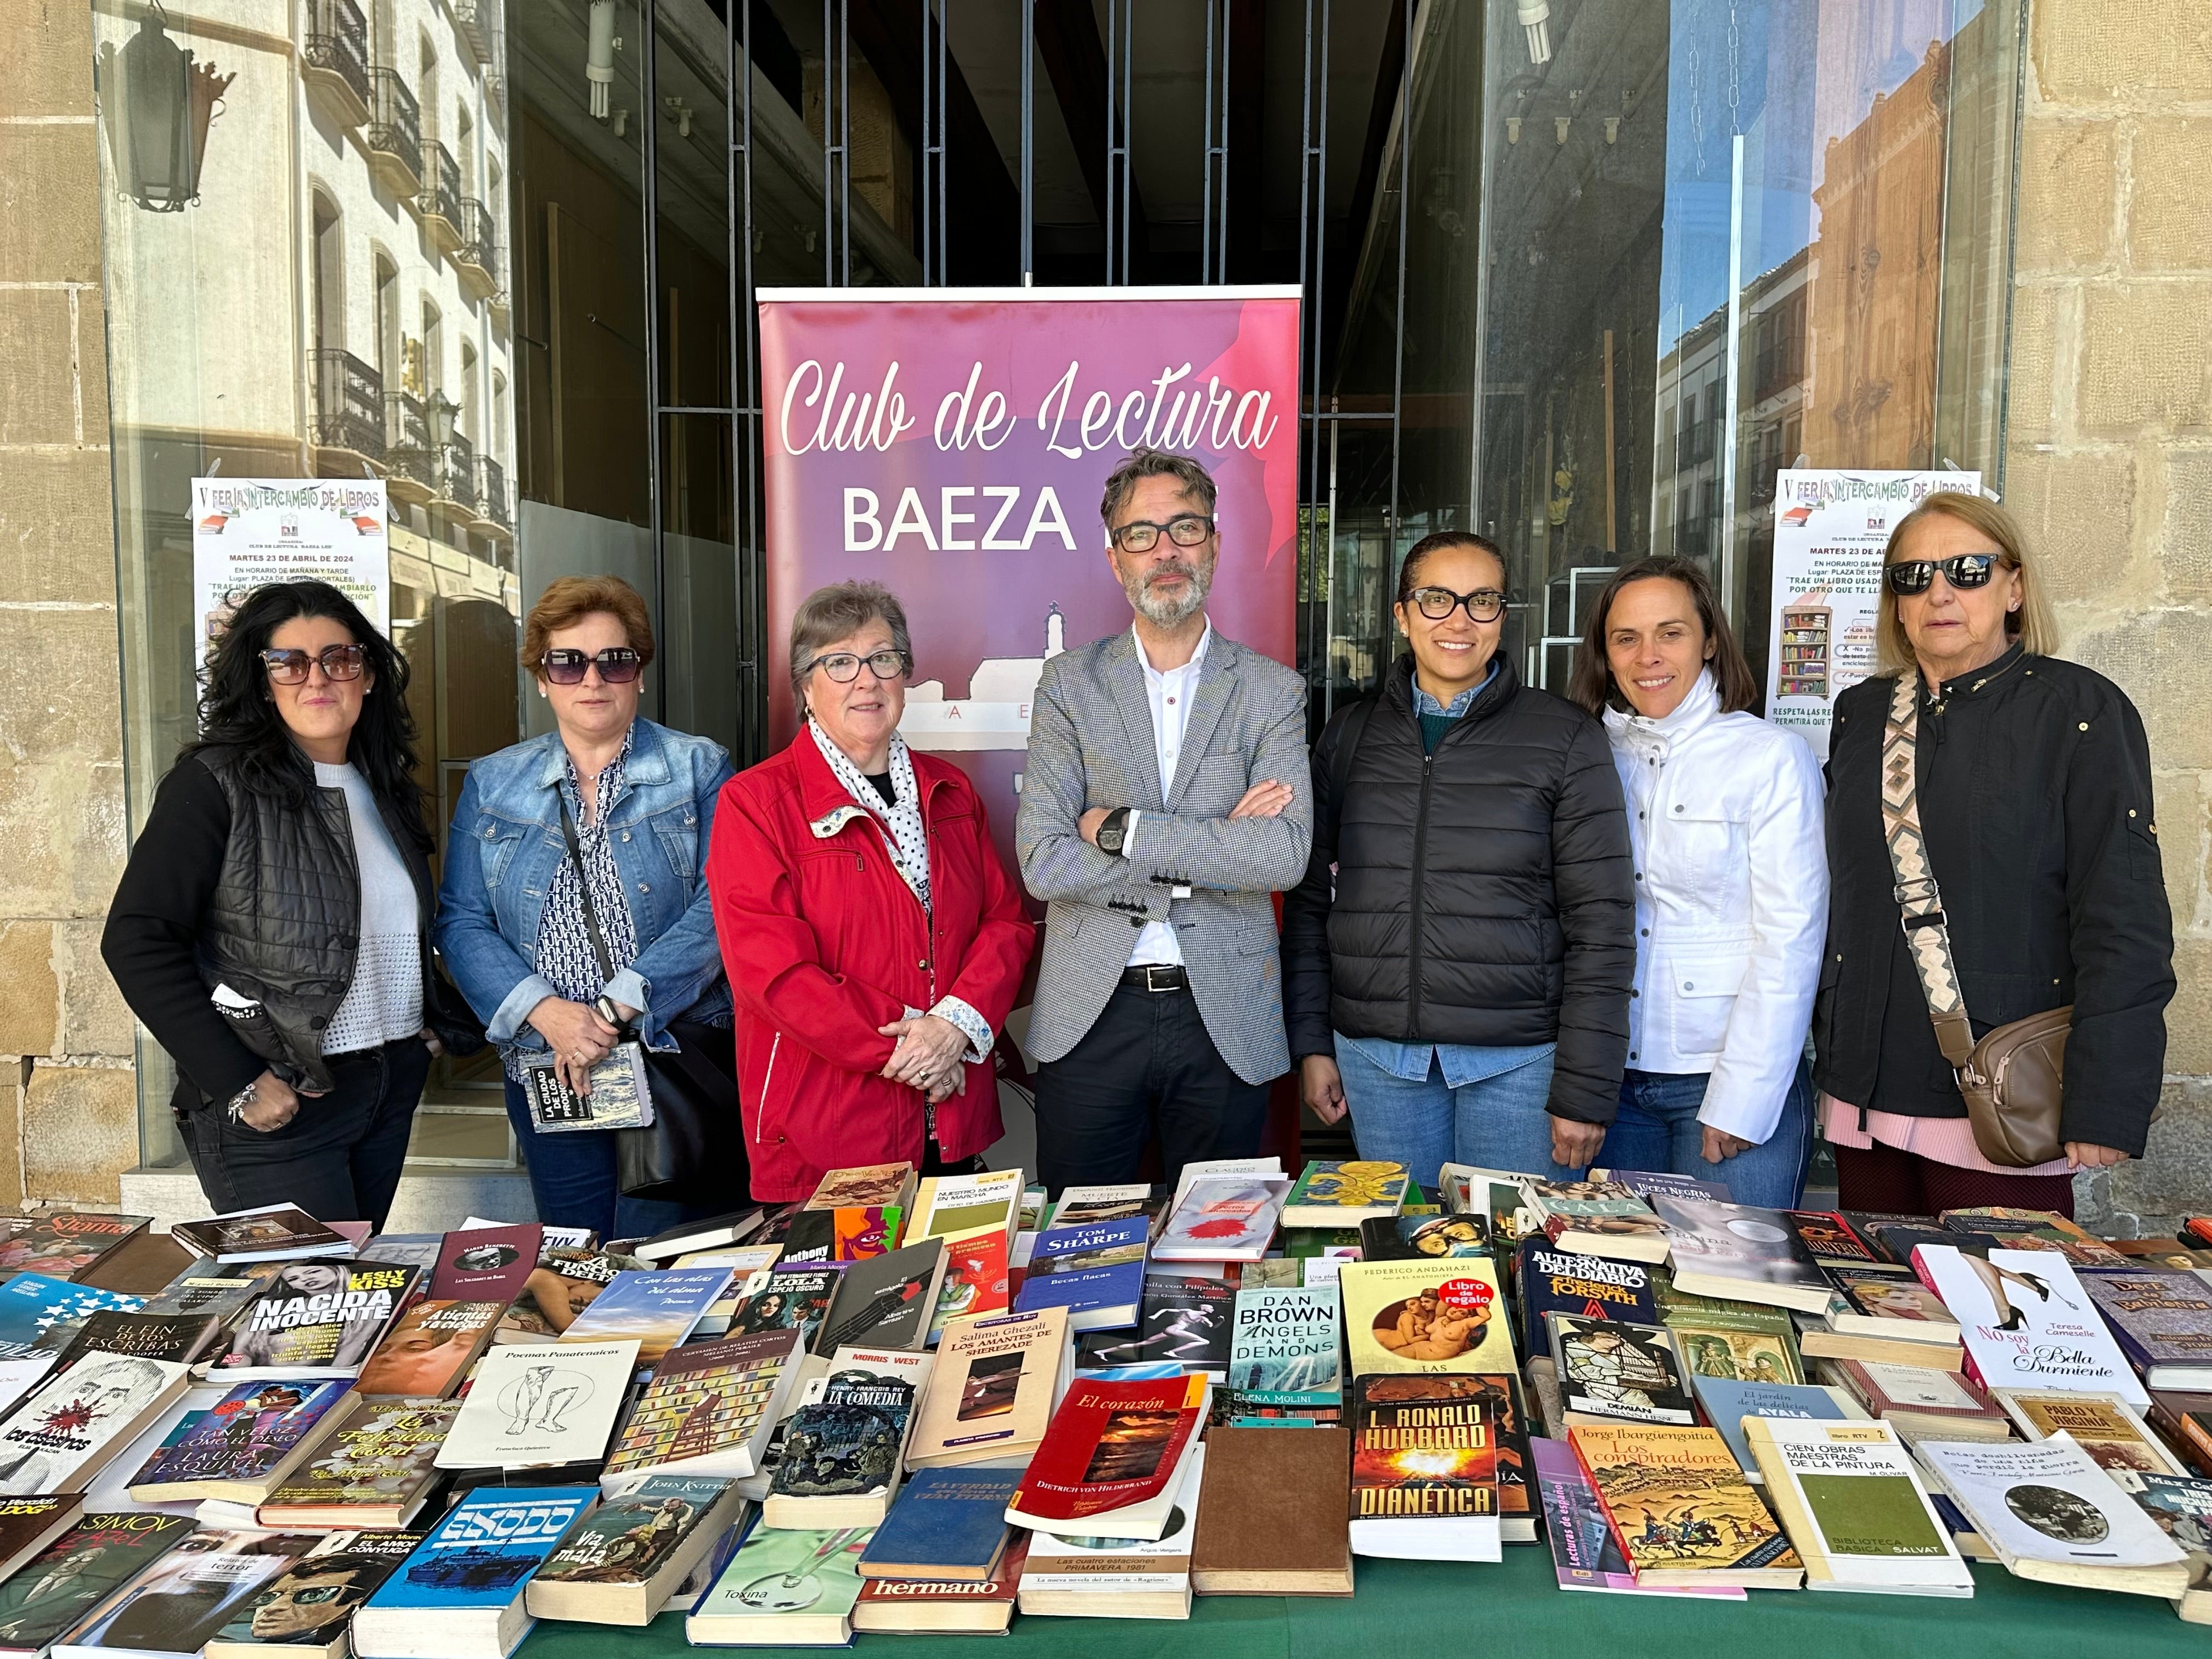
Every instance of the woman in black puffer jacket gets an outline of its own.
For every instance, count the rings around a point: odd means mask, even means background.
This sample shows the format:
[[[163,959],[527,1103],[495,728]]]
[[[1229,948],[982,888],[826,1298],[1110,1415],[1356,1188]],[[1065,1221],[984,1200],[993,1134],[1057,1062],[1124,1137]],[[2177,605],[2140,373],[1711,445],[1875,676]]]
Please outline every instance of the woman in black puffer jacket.
[[[1622,794],[1602,728],[1574,704],[1523,685],[1498,647],[1505,604],[1504,561],[1493,545],[1470,533],[1445,532],[1416,543],[1401,568],[1395,616],[1410,646],[1375,696],[1338,710],[1314,750],[1315,836],[1308,876],[1286,902],[1284,943],[1286,1021],[1306,1102],[1328,1122],[1350,1111],[1360,1157],[1401,1161],[1426,1186],[1447,1161],[1563,1176],[1588,1165],[1615,1112],[1625,1062],[1635,951],[1632,862]]]

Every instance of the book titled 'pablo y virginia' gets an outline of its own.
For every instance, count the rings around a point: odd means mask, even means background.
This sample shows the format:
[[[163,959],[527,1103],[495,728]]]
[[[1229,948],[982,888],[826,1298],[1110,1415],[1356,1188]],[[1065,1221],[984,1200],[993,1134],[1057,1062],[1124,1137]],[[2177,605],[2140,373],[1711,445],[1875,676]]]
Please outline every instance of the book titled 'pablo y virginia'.
[[[368,1600],[355,1618],[354,1646],[362,1659],[414,1659],[425,1654],[453,1659],[505,1659],[527,1632],[532,1622],[525,1607],[526,1581],[599,1497],[596,1487],[484,1488],[468,1494],[445,1515],[403,1566]]]
[[[231,1381],[356,1376],[419,1275],[416,1267],[363,1261],[301,1261],[286,1264],[247,1308],[227,1351],[214,1363],[213,1372]]]

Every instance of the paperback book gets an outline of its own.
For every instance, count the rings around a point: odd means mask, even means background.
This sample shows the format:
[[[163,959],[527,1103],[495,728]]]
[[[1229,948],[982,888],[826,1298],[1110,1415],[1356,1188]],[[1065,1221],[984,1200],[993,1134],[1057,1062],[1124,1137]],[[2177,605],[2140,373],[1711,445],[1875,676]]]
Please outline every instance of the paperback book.
[[[1216,1426],[1205,1441],[1205,1473],[1191,1553],[1192,1588],[1195,1594],[1350,1596],[1354,1589],[1354,1565],[1345,1516],[1351,1511],[1351,1434],[1340,1427],[1321,1427],[1285,1435],[1258,1429]],[[1407,1379],[1425,1385],[1431,1379]]]
[[[529,1580],[526,1608],[532,1616],[639,1627],[649,1624],[711,1550],[738,1511],[742,1501],[726,1479],[659,1474],[647,1479],[627,1495],[605,1503],[577,1520]]]
[[[146,1299],[140,1312],[162,1316],[197,1315],[215,1317],[227,1323],[245,1309],[275,1275],[280,1263],[221,1264],[197,1257],[158,1293]]]
[[[33,1495],[0,1498],[0,1582],[7,1578],[76,1524],[88,1507],[84,1498],[76,1494]]]
[[[225,1322],[211,1314],[165,1315],[111,1310],[95,1311],[65,1335],[58,1329],[49,1332],[40,1343],[57,1349],[56,1364],[65,1369],[90,1350],[129,1356],[155,1358],[189,1364],[200,1358],[224,1336]]]
[[[1151,1228],[1145,1217],[1133,1217],[1116,1221],[1049,1228],[1039,1236],[1016,1301],[1017,1309],[1028,1313],[1048,1308],[1065,1309],[1073,1330],[1116,1329],[1135,1324],[1139,1316]]]
[[[1182,1619],[1188,1618],[1193,1591],[1191,1577],[1197,1516],[1202,1504],[1207,1447],[1196,1442],[1189,1447],[1163,1498],[1158,1537],[1132,1538],[1090,1533],[1060,1534],[1039,1529],[1031,1534],[1020,1581],[1019,1605],[1024,1614]]]
[[[835,1353],[827,1376],[809,1388],[809,1397],[793,1416],[763,1510],[763,1524],[774,1527],[878,1525],[887,1514],[897,1488],[916,1401],[928,1381],[933,1358],[926,1352],[845,1347]]]
[[[732,1314],[726,1336],[734,1337],[784,1329],[799,1330],[809,1352],[817,1348],[816,1339],[842,1275],[842,1267],[820,1266],[794,1268],[780,1266],[756,1273]]]
[[[1009,1248],[1012,1235],[1003,1228],[988,1226],[945,1235],[945,1269],[927,1339],[933,1344],[940,1340],[945,1327],[954,1319],[982,1316],[1006,1311],[1010,1304]]]
[[[113,1655],[194,1656],[252,1602],[270,1583],[286,1573],[316,1540],[307,1535],[202,1528],[161,1554],[147,1569],[100,1603],[52,1650],[56,1659],[94,1659]]]
[[[1025,1181],[1022,1170],[1013,1169],[964,1175],[923,1177],[918,1185],[912,1222],[902,1237],[911,1243],[930,1237],[951,1237],[982,1230],[995,1230],[1010,1237],[1015,1230]]]
[[[1481,1215],[1408,1211],[1405,1213],[1363,1220],[1359,1225],[1358,1259],[1369,1261],[1414,1260],[1492,1255],[1488,1224]]]
[[[325,1534],[231,1617],[207,1643],[204,1659],[345,1659],[350,1650],[349,1630],[354,1613],[408,1558],[425,1536],[422,1532],[395,1530],[340,1530]]]
[[[1724,1379],[1693,1374],[1691,1379],[1693,1395],[1709,1423],[1718,1431],[1736,1458],[1747,1480],[1759,1485],[1765,1477],[1751,1455],[1745,1425],[1747,1419],[1768,1418],[1814,1421],[1868,1420],[1869,1413],[1840,1387],[1815,1384],[1778,1384]]]
[[[1708,1427],[1579,1424],[1569,1431],[1571,1444],[1599,1495],[1614,1537],[1639,1586],[1729,1585],[1743,1589],[1796,1589],[1802,1580],[1802,1565],[1717,1432]]]
[[[1167,1519],[1175,1482],[1187,1448],[1194,1442],[1205,1418],[1208,1385],[1202,1376],[1151,1382],[1077,1382],[1062,1401],[1024,1474],[1017,1500],[1006,1512],[1008,1522],[1049,1531],[1156,1540]]]
[[[64,1279],[82,1278],[148,1227],[151,1217],[105,1212],[59,1212],[27,1220],[21,1230],[0,1241],[0,1277],[31,1273]]]
[[[1992,1391],[1994,1400],[2028,1441],[2039,1441],[2064,1431],[2100,1468],[2177,1476],[2187,1472],[2146,1425],[2141,1415],[2117,1395],[2003,1389]]]
[[[1053,1308],[952,1322],[939,1346],[932,1386],[926,1393],[907,1455],[913,1468],[1002,1462],[1024,1465],[1040,1443],[1072,1372],[1072,1338],[1065,1310]]]
[[[743,1540],[710,1589],[698,1600],[684,1622],[685,1638],[696,1646],[843,1646],[851,1639],[853,1611],[863,1588],[857,1561],[871,1534],[868,1528],[784,1529],[756,1525]]]
[[[415,1301],[402,1312],[362,1367],[355,1390],[364,1395],[445,1398],[456,1392],[493,1338],[506,1308],[496,1301],[449,1301],[432,1299]]]
[[[564,1342],[535,1345],[506,1345],[494,1348],[483,1361],[434,1462],[444,1469],[559,1468],[601,1460],[636,1364],[637,1346],[634,1339],[601,1343]]]
[[[1087,1370],[1110,1366],[1162,1363],[1215,1373],[1225,1372],[1230,1364],[1237,1289],[1224,1281],[1153,1272],[1144,1278],[1139,1318],[1134,1330],[1090,1331],[1079,1339],[1077,1367]]]
[[[2185,1592],[2191,1576],[2185,1553],[2108,1475],[2063,1432],[2040,1442],[1979,1444],[1929,1441],[1919,1448],[1919,1456],[2008,1570],[2018,1577],[2067,1585],[2178,1598]]]
[[[231,1389],[209,1409],[190,1415],[131,1480],[130,1492],[135,1501],[155,1504],[219,1501],[257,1504],[266,1498],[314,1449],[331,1413],[347,1399],[349,1385],[342,1380],[245,1383]]]
[[[103,1600],[122,1589],[196,1529],[191,1519],[156,1512],[90,1512],[0,1585],[0,1652],[24,1655],[41,1654],[84,1620]]]
[[[1381,1372],[1511,1373],[1517,1370],[1510,1316],[1500,1291],[1495,1265],[1486,1257],[1469,1257],[1427,1261],[1347,1262],[1339,1277],[1350,1370],[1354,1376]]]
[[[536,1223],[471,1229],[446,1234],[429,1278],[428,1296],[441,1301],[510,1303],[521,1296],[538,1266],[544,1231]]]
[[[190,1383],[189,1371],[182,1364],[147,1358],[115,1356],[95,1352],[84,1355],[70,1370],[42,1382],[0,1425],[0,1496],[82,1492],[108,1461],[126,1449],[146,1426],[185,1394]]]
[[[1163,1216],[1171,1194],[1164,1188],[1139,1183],[1074,1185],[1064,1188],[1059,1202],[1050,1208],[1049,1221],[1053,1227],[1086,1225],[1142,1218],[1152,1226]]]
[[[1790,1210],[1782,1212],[1810,1255],[1825,1266],[1840,1263],[1862,1266],[1876,1263],[1881,1260],[1869,1242],[1863,1239],[1840,1212]]]
[[[1974,1595],[1974,1581],[1921,1485],[1913,1460],[1888,1423],[1846,1424],[1753,1417],[1744,1425],[1749,1446],[1793,1545],[1805,1565],[1807,1587],[1814,1589],[1964,1597]]]
[[[1946,1209],[1937,1218],[1945,1230],[1994,1236],[2014,1249],[2055,1250],[2077,1267],[2126,1267],[2129,1259],[2108,1243],[2094,1237],[2069,1218],[2050,1212],[2009,1206],[1981,1206]]]
[[[817,1353],[830,1353],[848,1346],[917,1350],[924,1347],[945,1271],[945,1250],[943,1240],[933,1238],[848,1265],[811,1346]]]
[[[2055,1251],[1991,1250],[1985,1261],[1941,1245],[1924,1245],[1913,1251],[1913,1267],[1959,1319],[1972,1376],[1984,1386],[2115,1393],[2134,1406],[2148,1406],[2148,1395],[2070,1265]]]
[[[1450,1376],[1392,1375],[1361,1376],[1353,1383],[1351,1548],[1355,1554],[1413,1559],[1496,1561],[1501,1559],[1500,1509],[1496,1443],[1488,1405]]]
[[[1281,1206],[1281,1224],[1287,1226],[1334,1228],[1357,1225],[1369,1219],[1395,1217],[1407,1199],[1412,1178],[1403,1164],[1394,1161],[1358,1159],[1310,1161],[1286,1194]]]
[[[1720,1378],[1778,1383],[1804,1381],[1790,1313],[1777,1307],[1687,1295],[1675,1285],[1661,1297],[1663,1322],[1689,1370]]]
[[[355,1244],[346,1236],[289,1204],[276,1204],[225,1213],[207,1219],[173,1224],[170,1237],[197,1253],[221,1262],[244,1262],[355,1254]]]
[[[0,1357],[18,1358],[37,1352],[51,1352],[94,1314],[104,1310],[137,1311],[145,1298],[94,1289],[48,1275],[26,1272],[0,1285]]]
[[[985,1580],[865,1578],[850,1619],[853,1631],[889,1633],[1000,1634],[1009,1628],[1029,1551],[1030,1534],[1012,1534],[994,1575]]]
[[[1547,1539],[1553,1556],[1559,1588],[1568,1590],[1743,1601],[1747,1592],[1737,1587],[1663,1587],[1638,1585],[1614,1536],[1596,1490],[1567,1442],[1538,1437],[1528,1441],[1532,1463],[1540,1486]]]
[[[227,1350],[213,1363],[212,1374],[235,1380],[281,1380],[357,1375],[418,1278],[416,1267],[366,1261],[307,1261],[286,1263],[245,1311]]]
[[[637,1365],[648,1370],[685,1339],[728,1282],[731,1272],[725,1267],[620,1272],[559,1337],[559,1342],[599,1346],[629,1341],[636,1343]]]
[[[1665,1328],[1610,1320],[1591,1320],[1571,1315],[1547,1315],[1550,1350],[1569,1422],[1590,1417],[1660,1424],[1688,1425],[1697,1420],[1684,1368]]]
[[[2148,1388],[2187,1391],[2212,1390],[2212,1284],[2191,1270],[2130,1268],[2093,1271],[2078,1277],[2129,1361]]]
[[[668,1353],[633,1407],[608,1458],[603,1482],[610,1492],[642,1473],[741,1478],[758,1474],[769,1437],[798,1378],[803,1344],[799,1332],[786,1328],[684,1346]]]
[[[1516,1252],[1517,1286],[1525,1320],[1525,1351],[1533,1356],[1548,1351],[1545,1315],[1556,1312],[1590,1319],[1607,1319],[1649,1326],[1661,1322],[1652,1266],[1562,1250],[1540,1233],[1522,1239]]]
[[[1784,1211],[1662,1195],[1653,1201],[1673,1249],[1673,1282],[1683,1291],[1717,1298],[1736,1299],[1822,1314],[1829,1305],[1833,1290]]]
[[[1004,1512],[1015,1498],[1022,1475],[1012,1468],[977,1468],[920,1469],[906,1480],[884,1522],[875,1530],[859,1565],[861,1576],[870,1578],[987,1581],[998,1575],[1010,1533]]]
[[[1235,1410],[1246,1406],[1328,1407],[1341,1405],[1340,1296],[1335,1287],[1239,1290],[1235,1294],[1234,1334],[1230,1348],[1227,1382]]]
[[[309,1528],[398,1529],[412,1524],[440,1480],[434,1460],[460,1410],[459,1401],[356,1399],[307,1462],[258,1507],[263,1525]]]
[[[1273,1240],[1279,1216],[1291,1182],[1279,1177],[1226,1176],[1194,1182],[1181,1194],[1151,1251],[1155,1261],[1249,1261],[1263,1256]]]
[[[1662,1194],[1722,1202],[1732,1202],[1732,1194],[1725,1182],[1696,1178],[1667,1171],[1594,1169],[1589,1172],[1591,1178],[1620,1185],[1648,1201]]]
[[[1941,1347],[1959,1344],[1959,1326],[1938,1295],[1906,1269],[1890,1266],[1838,1266],[1829,1267],[1827,1275],[1845,1305],[1840,1309],[1832,1306],[1823,1321],[1838,1333],[1867,1334],[1903,1340],[1923,1341]]]
[[[525,1604],[526,1582],[599,1498],[592,1487],[483,1488],[465,1496],[440,1520],[398,1571],[375,1590],[355,1616],[355,1648],[366,1659],[405,1659],[409,1655],[434,1652],[457,1659],[501,1659],[520,1643],[531,1625]]]
[[[1559,1181],[1529,1178],[1522,1182],[1527,1201],[1543,1232],[1560,1249],[1615,1259],[1663,1263],[1668,1257],[1670,1241],[1653,1206],[1621,1182],[1601,1181]]]
[[[1964,1375],[1936,1370],[1844,1359],[1823,1362],[1826,1373],[1843,1386],[1874,1416],[1891,1422],[1914,1439],[1930,1435],[1946,1438],[2001,1439],[2008,1437],[2004,1417],[1985,1393]]]

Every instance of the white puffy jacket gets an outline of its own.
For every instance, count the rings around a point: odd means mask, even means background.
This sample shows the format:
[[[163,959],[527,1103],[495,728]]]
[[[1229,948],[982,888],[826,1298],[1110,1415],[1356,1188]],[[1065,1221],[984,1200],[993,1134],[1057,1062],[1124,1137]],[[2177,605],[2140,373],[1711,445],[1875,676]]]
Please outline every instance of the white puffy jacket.
[[[1629,1067],[1659,1073],[1711,1073],[1699,1121],[1757,1144],[1771,1135],[1807,1037],[1823,946],[1829,890],[1823,826],[1823,786],[1818,762],[1802,738],[1749,713],[1722,713],[1710,669],[1675,710],[1659,720],[1607,709],[1604,719],[1629,810],[1636,869],[1638,964],[1631,1005]]]

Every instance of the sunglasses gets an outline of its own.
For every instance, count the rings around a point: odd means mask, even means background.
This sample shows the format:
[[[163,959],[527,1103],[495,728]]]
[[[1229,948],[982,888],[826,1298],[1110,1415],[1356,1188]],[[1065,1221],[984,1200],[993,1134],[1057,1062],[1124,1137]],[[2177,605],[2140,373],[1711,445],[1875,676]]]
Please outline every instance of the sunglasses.
[[[290,686],[301,684],[308,679],[311,665],[319,665],[326,679],[332,681],[351,681],[362,676],[367,660],[367,648],[357,643],[329,646],[317,654],[297,649],[265,649],[260,653],[271,683]]]
[[[603,682],[609,684],[626,684],[636,679],[644,665],[638,652],[632,647],[608,647],[592,656],[574,648],[549,648],[541,658],[541,672],[550,683],[566,686],[581,684],[592,665],[597,667]]]
[[[1892,594],[1911,597],[1926,592],[1931,586],[1935,573],[1940,569],[1951,587],[1964,590],[1978,589],[1989,584],[2000,561],[1996,554],[1963,555],[1940,560],[1899,561],[1885,567],[1884,578]]]
[[[1164,524],[1152,521],[1132,521],[1112,531],[1112,540],[1123,550],[1133,553],[1146,552],[1156,546],[1163,532],[1174,545],[1188,548],[1201,545],[1214,531],[1216,521],[1212,517],[1194,514],[1179,515]]]
[[[1471,620],[1482,624],[1498,620],[1506,605],[1506,595],[1496,590],[1479,590],[1462,595],[1441,586],[1427,586],[1418,589],[1410,597],[1411,602],[1424,617],[1439,622],[1449,617],[1455,610],[1464,606]]]
[[[896,649],[884,649],[863,658],[851,653],[836,653],[817,657],[806,665],[805,673],[819,667],[832,682],[848,684],[857,679],[860,665],[864,661],[875,678],[882,683],[895,680],[911,672],[911,660],[907,653]]]

